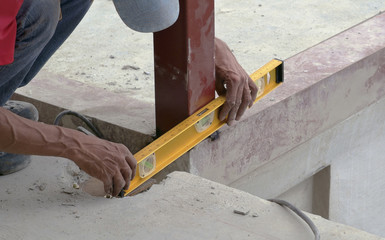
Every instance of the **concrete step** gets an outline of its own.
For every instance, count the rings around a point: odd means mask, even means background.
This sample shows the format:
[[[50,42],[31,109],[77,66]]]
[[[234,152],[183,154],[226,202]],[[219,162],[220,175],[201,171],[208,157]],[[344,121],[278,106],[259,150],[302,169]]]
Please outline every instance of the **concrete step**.
[[[283,239],[290,240],[313,239],[314,237],[308,226],[290,210],[247,193],[183,172],[174,172],[163,182],[154,186],[148,191],[133,197],[121,199],[109,199],[91,196],[80,189],[73,188],[74,183],[81,185],[88,177],[71,162],[65,159],[46,157],[33,157],[31,165],[26,169],[10,175],[0,177],[0,239],[148,239]],[[350,227],[332,222],[317,216],[309,214],[309,216],[321,232],[321,240],[383,239]],[[235,214],[234,210],[246,212],[245,215]]]

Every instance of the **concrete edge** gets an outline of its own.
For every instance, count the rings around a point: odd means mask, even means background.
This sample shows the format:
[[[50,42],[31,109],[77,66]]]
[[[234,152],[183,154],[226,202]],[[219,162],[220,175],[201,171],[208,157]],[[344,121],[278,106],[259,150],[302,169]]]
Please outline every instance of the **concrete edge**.
[[[253,171],[260,166],[281,156],[298,146],[356,113],[385,96],[384,65],[385,59],[385,31],[383,27],[385,23],[385,12],[348,30],[285,61],[285,83],[246,113],[247,117],[233,128],[222,128],[220,140],[215,142],[206,142],[197,146],[190,154],[192,172],[201,176],[226,184],[231,184]],[[221,163],[216,159],[222,159]]]

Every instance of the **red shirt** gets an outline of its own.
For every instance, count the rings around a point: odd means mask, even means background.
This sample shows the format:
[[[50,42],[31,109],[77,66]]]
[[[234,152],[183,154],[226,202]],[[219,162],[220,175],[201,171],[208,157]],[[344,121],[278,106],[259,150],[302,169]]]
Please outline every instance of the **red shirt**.
[[[12,63],[14,59],[14,55],[16,36],[17,25],[16,21],[16,17],[19,10],[24,0],[0,0],[0,65],[4,65]]]

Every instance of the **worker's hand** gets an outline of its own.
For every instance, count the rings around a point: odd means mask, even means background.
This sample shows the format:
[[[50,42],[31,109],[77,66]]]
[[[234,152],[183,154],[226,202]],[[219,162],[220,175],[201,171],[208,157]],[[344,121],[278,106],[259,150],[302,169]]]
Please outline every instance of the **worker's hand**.
[[[123,145],[107,141],[91,136],[83,135],[79,141],[79,147],[71,150],[65,155],[71,159],[84,171],[90,175],[101,180],[104,184],[104,189],[107,194],[111,194],[113,196],[117,196],[120,192],[123,189],[127,190],[130,182],[134,177],[136,172],[136,166],[137,162],[129,150]]]
[[[247,107],[251,107],[257,95],[258,89],[256,85],[243,68],[239,64],[226,43],[221,40],[216,38],[215,41],[215,60],[216,82],[216,90],[219,95],[226,95],[226,101],[219,113],[219,118],[222,122],[228,115],[227,124],[230,126],[234,124],[235,120],[239,120],[244,113]]]
[[[73,161],[83,170],[90,175],[97,178],[103,182],[105,193],[117,196],[123,188],[128,189],[130,181],[134,178],[136,171],[136,166],[137,162],[131,153],[124,145],[114,143],[98,138],[94,136],[90,136],[76,130],[42,123],[30,120],[19,116],[1,107],[0,108],[0,150],[12,153],[30,155],[55,156],[67,158]]]

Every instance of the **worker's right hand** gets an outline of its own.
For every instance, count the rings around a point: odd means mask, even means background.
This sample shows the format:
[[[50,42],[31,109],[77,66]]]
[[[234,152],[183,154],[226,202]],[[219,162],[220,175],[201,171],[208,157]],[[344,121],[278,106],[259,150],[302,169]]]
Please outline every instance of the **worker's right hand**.
[[[136,166],[137,162],[129,150],[123,145],[103,140],[93,136],[84,135],[78,142],[78,147],[72,148],[66,151],[66,157],[72,160],[84,171],[90,175],[101,180],[104,184],[104,189],[106,194],[110,194],[113,196],[117,196],[121,191],[123,189],[127,190],[131,181],[134,177],[136,172]]]
[[[221,109],[219,113],[219,120],[222,121],[227,118],[227,124],[230,126],[240,119],[245,112],[247,108],[252,106],[257,96],[258,88],[250,77],[238,62],[225,42],[215,37],[215,54],[216,90],[219,95],[226,95],[226,101]]]

